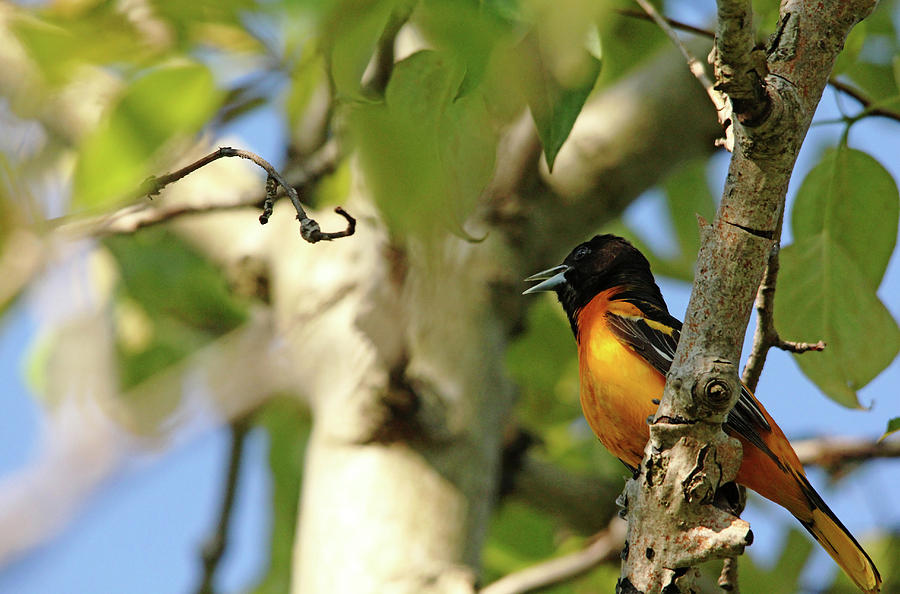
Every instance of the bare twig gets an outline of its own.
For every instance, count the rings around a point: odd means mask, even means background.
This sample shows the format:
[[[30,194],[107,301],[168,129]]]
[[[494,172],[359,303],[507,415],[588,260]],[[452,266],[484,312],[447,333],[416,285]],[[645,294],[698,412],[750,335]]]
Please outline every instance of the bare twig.
[[[758,290],[754,306],[757,313],[757,324],[752,348],[742,375],[742,380],[750,390],[754,391],[757,385],[770,348],[774,347],[798,354],[810,351],[823,351],[827,345],[822,341],[811,343],[787,341],[781,338],[774,326],[774,299],[779,263],[779,247],[777,242],[770,251],[763,278]]]
[[[740,594],[738,578],[738,561],[736,556],[724,559],[721,573],[717,583],[722,590],[735,594]]]
[[[831,78],[828,83],[836,90],[849,96],[861,104],[863,108],[862,112],[852,119],[860,119],[867,116],[885,117],[896,121],[900,121],[900,113],[875,106],[875,102],[858,89],[839,80]]]
[[[266,171],[270,179],[274,179],[285,191],[297,212],[297,218],[300,222],[302,238],[310,243],[331,240],[352,235],[355,231],[356,220],[340,207],[334,210],[346,219],[348,224],[346,230],[335,232],[322,232],[318,223],[307,215],[301,203],[296,189],[285,181],[281,174],[266,160],[252,152],[228,147],[220,147],[219,149],[176,171],[162,176],[152,176],[146,180],[142,186],[140,193],[149,197],[158,194],[162,188],[223,157],[238,157],[252,161]],[[261,223],[266,223],[269,217],[261,218]]]
[[[545,588],[578,577],[604,562],[618,559],[624,543],[626,523],[616,517],[604,531],[600,532],[589,546],[577,552],[544,562],[506,576],[480,590],[478,594],[522,594]]]
[[[204,203],[179,204],[175,203],[152,203],[145,201],[122,208],[114,212],[97,217],[82,219],[59,218],[53,221],[59,231],[75,235],[82,236],[86,235],[99,236],[133,233],[142,228],[164,223],[181,216],[241,208],[263,204],[265,214],[264,197],[256,195],[244,196],[216,196],[215,200]],[[333,172],[341,158],[340,149],[336,141],[330,140],[303,161],[301,168],[298,172],[289,174],[294,191],[300,192],[312,185],[326,175]],[[267,196],[270,185],[267,179]]]
[[[216,528],[204,546],[202,551],[203,573],[200,584],[196,590],[198,594],[211,594],[213,590],[213,582],[218,565],[225,551],[228,530],[233,509],[238,478],[239,478],[241,462],[246,435],[249,428],[249,424],[245,417],[234,421],[231,425],[232,442],[224,488],[222,503]]]
[[[725,135],[725,140],[721,143],[727,150],[732,151],[734,146],[733,128],[730,124],[731,115],[724,94],[716,88],[706,72],[705,66],[694,56],[677,35],[668,19],[664,18],[648,0],[635,0],[652,20],[662,29],[682,54],[687,62],[690,71],[702,85],[716,110],[719,121],[723,128]]]

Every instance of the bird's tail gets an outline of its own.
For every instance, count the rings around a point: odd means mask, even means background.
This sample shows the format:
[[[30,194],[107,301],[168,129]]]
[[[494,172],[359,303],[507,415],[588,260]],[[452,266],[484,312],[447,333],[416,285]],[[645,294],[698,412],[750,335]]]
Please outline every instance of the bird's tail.
[[[797,518],[861,590],[867,593],[880,593],[882,579],[872,560],[848,530],[831,510],[802,474],[795,474],[800,487],[809,503],[809,508],[799,513],[792,511]]]

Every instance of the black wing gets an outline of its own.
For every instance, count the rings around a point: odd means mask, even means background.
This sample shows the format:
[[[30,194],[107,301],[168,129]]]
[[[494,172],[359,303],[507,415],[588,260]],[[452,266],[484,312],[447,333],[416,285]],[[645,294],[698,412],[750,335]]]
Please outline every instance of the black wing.
[[[639,316],[622,315],[609,312],[605,314],[610,328],[617,338],[640,355],[657,370],[665,376],[668,372],[672,363],[680,336],[681,324],[677,319],[667,316],[665,322],[652,320]],[[760,431],[771,432],[771,427],[756,402],[745,385],[741,384],[741,393],[735,406],[729,413],[725,423],[725,427],[739,434],[780,463],[765,443],[760,435]]]

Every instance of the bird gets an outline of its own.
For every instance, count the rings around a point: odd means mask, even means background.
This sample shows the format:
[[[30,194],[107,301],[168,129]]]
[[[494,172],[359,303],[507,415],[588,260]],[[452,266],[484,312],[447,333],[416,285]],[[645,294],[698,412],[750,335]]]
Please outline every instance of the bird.
[[[632,470],[640,467],[649,434],[648,418],[656,412],[680,337],[682,323],[670,314],[645,256],[624,238],[609,234],[598,235],[574,248],[561,264],[526,278],[527,282],[541,281],[523,293],[555,292],[568,318],[577,345],[580,379],[580,399],[584,416],[601,443]],[[722,427],[726,433],[740,441],[743,451],[742,463],[735,481],[789,510],[864,593],[879,593],[882,580],[873,561],[808,481],[804,469],[786,436],[752,392],[742,383],[740,395]]]

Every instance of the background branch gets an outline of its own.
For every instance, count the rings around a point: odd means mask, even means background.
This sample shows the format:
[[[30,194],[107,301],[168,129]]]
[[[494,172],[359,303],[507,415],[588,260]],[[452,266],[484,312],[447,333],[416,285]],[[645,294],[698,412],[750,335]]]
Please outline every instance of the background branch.
[[[648,0],[635,0],[652,20],[659,26],[681,53],[686,60],[690,72],[700,82],[716,110],[718,119],[725,134],[725,139],[721,144],[730,152],[734,150],[734,135],[730,120],[731,116],[727,103],[723,94],[716,89],[706,72],[706,67],[695,57],[681,40],[670,24],[668,19],[664,18]]]
[[[248,419],[244,417],[231,423],[230,427],[232,440],[224,486],[222,502],[216,527],[203,547],[202,553],[203,571],[200,584],[195,591],[199,594],[210,594],[214,592],[213,583],[217,569],[225,550],[230,522],[234,505],[236,491],[242,460],[245,440],[249,427]]]
[[[821,437],[791,442],[801,462],[805,465],[813,465],[821,467],[830,474],[838,474],[853,465],[870,460],[880,458],[893,458],[900,457],[900,439],[889,439],[881,441],[853,438],[831,437]]]
[[[829,80],[829,84],[838,91],[851,97],[863,106],[863,111],[853,119],[861,118],[867,116],[877,116],[900,121],[900,113],[876,106],[874,101],[867,96],[862,92],[854,87],[837,79],[833,78]]]
[[[617,560],[623,544],[627,524],[616,517],[604,531],[597,534],[589,545],[582,550],[538,564],[506,576],[480,590],[478,594],[522,594],[546,588],[574,578],[584,574],[603,562]]]

